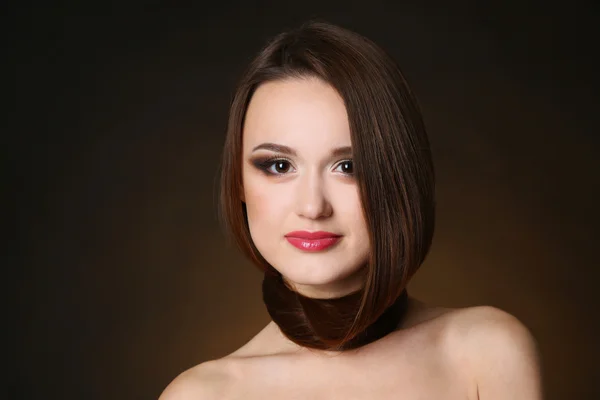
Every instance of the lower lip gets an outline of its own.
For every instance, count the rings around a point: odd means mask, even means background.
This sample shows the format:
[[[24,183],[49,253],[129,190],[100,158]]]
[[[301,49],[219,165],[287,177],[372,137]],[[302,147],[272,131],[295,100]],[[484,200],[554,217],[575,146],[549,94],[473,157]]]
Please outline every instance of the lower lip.
[[[318,239],[308,239],[292,237],[286,237],[289,243],[301,250],[309,252],[315,252],[324,250],[336,244],[342,237],[333,237]]]

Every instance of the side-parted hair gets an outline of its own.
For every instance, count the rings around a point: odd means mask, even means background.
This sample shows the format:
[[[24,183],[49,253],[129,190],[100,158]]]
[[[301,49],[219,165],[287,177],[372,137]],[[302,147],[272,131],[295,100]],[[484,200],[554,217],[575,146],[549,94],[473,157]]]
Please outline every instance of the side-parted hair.
[[[227,230],[244,253],[264,273],[263,300],[272,319],[289,339],[302,346],[328,350],[342,350],[360,347],[384,336],[396,328],[405,313],[407,301],[406,285],[425,259],[432,241],[435,220],[434,173],[431,152],[423,120],[415,98],[395,61],[383,50],[367,38],[346,29],[321,21],[309,21],[298,28],[279,34],[265,46],[251,63],[239,82],[231,105],[221,167],[220,216]],[[245,115],[253,93],[262,83],[298,78],[319,78],[333,87],[344,101],[349,121],[355,176],[368,229],[371,252],[366,268],[365,286],[359,291],[337,299],[312,299],[295,292],[286,286],[280,273],[263,258],[251,240],[243,194],[242,169],[242,138]]]

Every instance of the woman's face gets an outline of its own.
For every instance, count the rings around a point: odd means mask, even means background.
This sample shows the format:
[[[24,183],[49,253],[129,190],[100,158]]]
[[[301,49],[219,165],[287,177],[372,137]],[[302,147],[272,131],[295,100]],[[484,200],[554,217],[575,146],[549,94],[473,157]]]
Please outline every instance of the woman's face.
[[[367,228],[360,201],[357,183],[353,174],[351,139],[347,115],[343,100],[331,86],[316,78],[306,78],[269,82],[261,85],[255,92],[249,104],[243,129],[243,194],[247,209],[248,222],[253,242],[264,258],[283,275],[286,281],[293,289],[306,296],[316,298],[340,297],[362,287],[370,248]]]

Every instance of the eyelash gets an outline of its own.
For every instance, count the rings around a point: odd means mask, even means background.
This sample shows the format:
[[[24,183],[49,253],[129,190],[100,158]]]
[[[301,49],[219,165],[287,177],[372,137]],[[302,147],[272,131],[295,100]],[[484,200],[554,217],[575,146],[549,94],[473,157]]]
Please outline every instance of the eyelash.
[[[277,162],[285,162],[291,165],[291,160],[285,158],[277,157],[275,158],[270,158],[262,160],[257,160],[253,161],[254,166],[266,174],[270,176],[281,176],[287,174],[287,172],[282,173],[278,173],[270,171],[270,168],[274,166]],[[337,163],[336,170],[341,165],[348,162],[353,163],[353,159],[347,159],[341,161]],[[350,173],[342,173],[348,177],[354,176],[354,172]]]

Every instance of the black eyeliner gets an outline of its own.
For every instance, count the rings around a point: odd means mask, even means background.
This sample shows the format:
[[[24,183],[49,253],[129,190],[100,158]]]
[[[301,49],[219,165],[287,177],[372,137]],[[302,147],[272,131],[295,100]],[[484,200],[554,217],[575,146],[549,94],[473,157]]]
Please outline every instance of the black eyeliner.
[[[270,172],[269,169],[271,166],[277,162],[284,161],[291,165],[291,161],[288,159],[280,157],[273,157],[261,158],[260,157],[251,160],[252,165],[256,168],[264,173],[269,176],[284,175],[282,174],[278,174]]]

